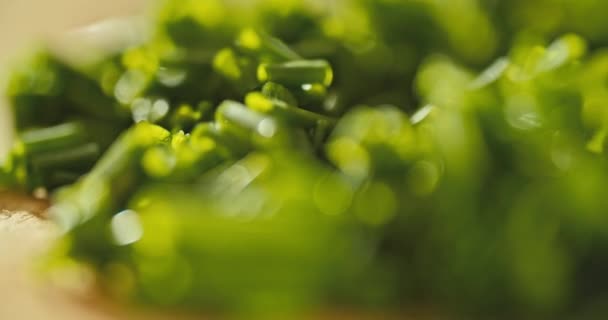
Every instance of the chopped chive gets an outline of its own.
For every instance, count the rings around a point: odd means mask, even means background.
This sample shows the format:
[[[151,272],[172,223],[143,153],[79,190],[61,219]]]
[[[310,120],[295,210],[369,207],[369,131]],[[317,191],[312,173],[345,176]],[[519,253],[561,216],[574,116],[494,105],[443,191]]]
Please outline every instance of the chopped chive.
[[[176,163],[175,155],[171,151],[167,146],[156,146],[149,149],[143,154],[142,161],[142,167],[145,173],[150,177],[157,178],[161,178],[169,176],[173,171],[175,167]]]
[[[295,52],[279,39],[270,36],[263,32],[257,31],[251,28],[246,28],[238,35],[236,42],[236,47],[247,53],[255,54],[261,61],[268,62],[274,61],[278,62],[296,60],[300,60],[303,58]]]
[[[300,86],[306,84],[319,83],[325,86],[330,86],[333,80],[333,72],[328,62],[324,60],[297,60],[283,63],[273,64],[262,64],[258,67],[257,74],[258,80],[263,83],[269,81],[276,82],[283,85],[290,86]]]
[[[197,124],[191,134],[191,138],[194,144],[197,144],[199,139],[205,139],[209,138],[216,142],[217,148],[219,148],[227,158],[232,157],[239,157],[250,151],[248,144],[243,142],[243,140],[228,132],[219,129],[217,123],[208,122]]]
[[[23,143],[27,153],[36,153],[52,151],[84,142],[88,139],[86,129],[81,122],[70,122],[62,124],[45,128],[25,130],[19,134],[19,138]]]
[[[82,168],[87,169],[91,167],[100,155],[100,147],[95,143],[87,143],[79,146],[62,149],[53,150],[53,152],[49,152],[32,156],[30,160],[32,166],[39,170],[44,170],[54,168],[60,168],[64,169],[75,168]]]
[[[261,93],[257,92],[252,92],[246,96],[246,105],[253,110],[275,116],[293,124],[310,128],[316,126],[319,121],[322,121],[328,124],[335,124],[335,120],[331,118],[306,110],[291,106],[283,101],[275,99],[270,99],[266,97]]]
[[[291,106],[298,107],[298,103],[296,99],[292,93],[288,89],[281,85],[277,83],[272,82],[268,82],[264,84],[261,90],[262,94],[269,98],[283,101],[287,104]]]
[[[289,130],[286,129],[284,124],[278,119],[255,111],[240,103],[233,101],[224,101],[218,108],[216,112],[216,121],[220,132],[224,132],[235,135],[244,141],[263,146],[267,146],[272,145],[276,146],[289,144],[293,137],[290,137]]]
[[[168,131],[156,125],[143,122],[136,125],[121,135],[97,163],[93,169],[82,179],[78,183],[67,188],[56,196],[51,216],[62,225],[66,231],[88,221],[101,214],[112,214],[118,210],[134,191],[143,178],[139,169],[143,152],[149,148],[162,143],[167,143],[170,136]]]

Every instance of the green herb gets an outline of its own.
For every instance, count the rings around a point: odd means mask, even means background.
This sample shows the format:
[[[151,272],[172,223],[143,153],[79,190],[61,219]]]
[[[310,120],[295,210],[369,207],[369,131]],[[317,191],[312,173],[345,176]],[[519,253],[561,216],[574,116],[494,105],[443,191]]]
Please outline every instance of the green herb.
[[[43,187],[51,190],[53,202],[50,214],[66,233],[58,265],[70,259],[94,268],[104,292],[123,301],[222,313],[248,318],[290,318],[328,308],[401,311],[405,306],[420,306],[465,319],[605,319],[603,270],[608,268],[606,225],[608,166],[605,153],[608,129],[608,71],[606,3],[599,1],[399,1],[377,0],[322,1],[183,1],[162,1],[147,39],[86,66],[43,49],[13,71],[7,91],[17,126],[17,141],[0,173],[0,186],[28,191]]]

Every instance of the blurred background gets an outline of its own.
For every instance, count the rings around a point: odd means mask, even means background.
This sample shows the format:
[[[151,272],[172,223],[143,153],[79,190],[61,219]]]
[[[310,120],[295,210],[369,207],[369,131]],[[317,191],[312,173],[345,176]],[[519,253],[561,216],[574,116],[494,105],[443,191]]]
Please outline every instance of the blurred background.
[[[52,41],[68,31],[109,17],[118,17],[136,14],[142,11],[148,1],[144,0],[107,0],[103,1],[85,0],[0,0],[0,87],[5,88],[6,73],[19,53],[25,51],[30,47],[43,40]],[[3,95],[0,102],[0,160],[5,153],[12,140],[10,115],[8,113]]]

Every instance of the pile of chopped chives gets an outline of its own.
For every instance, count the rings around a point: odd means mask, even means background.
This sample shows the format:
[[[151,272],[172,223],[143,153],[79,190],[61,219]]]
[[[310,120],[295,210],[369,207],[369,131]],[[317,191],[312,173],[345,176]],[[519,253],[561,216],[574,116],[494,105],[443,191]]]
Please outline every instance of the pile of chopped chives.
[[[48,268],[60,268],[78,263],[95,271],[101,288],[114,299],[157,306],[259,318],[301,314],[334,308],[401,311],[405,306],[428,306],[438,312],[467,318],[600,319],[606,316],[603,271],[608,265],[608,196],[608,165],[604,151],[608,127],[608,55],[608,26],[596,15],[608,5],[589,1],[553,4],[537,1],[508,1],[463,0],[453,6],[432,1],[351,0],[336,3],[266,0],[246,5],[228,1],[163,1],[145,40],[86,63],[46,49],[36,53],[13,71],[7,90],[19,136],[0,174],[0,187],[29,192],[44,188],[52,194],[49,215],[65,233]],[[542,9],[553,10],[541,19],[531,19]]]

